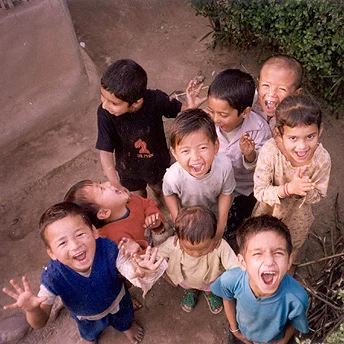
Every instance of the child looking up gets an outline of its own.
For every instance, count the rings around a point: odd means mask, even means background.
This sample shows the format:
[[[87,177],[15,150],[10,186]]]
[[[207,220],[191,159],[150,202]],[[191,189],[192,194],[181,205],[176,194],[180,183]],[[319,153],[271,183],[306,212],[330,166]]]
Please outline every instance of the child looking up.
[[[271,133],[267,123],[262,117],[251,111],[255,90],[255,84],[253,78],[248,74],[237,69],[227,69],[218,74],[210,86],[208,93],[208,104],[207,111],[213,119],[216,125],[216,129],[220,144],[219,151],[225,153],[232,162],[236,184],[233,202],[227,222],[227,229],[224,237],[227,241],[234,234],[236,229],[242,222],[246,218],[250,216],[256,201],[253,194],[253,175],[259,150],[267,140],[271,137]]]
[[[230,338],[229,343],[288,343],[297,330],[303,333],[308,333],[308,324],[306,314],[308,303],[307,293],[300,284],[287,273],[292,263],[291,259],[292,245],[289,231],[283,222],[271,216],[264,215],[259,217],[247,219],[237,231],[237,239],[240,252],[238,256],[240,268],[234,268],[223,273],[211,286],[211,290],[215,295],[222,296],[226,315],[230,326]]]
[[[274,129],[276,121],[274,117],[276,109],[280,102],[288,96],[302,93],[303,67],[297,59],[287,55],[277,55],[269,58],[264,62],[261,68],[258,79],[258,102],[254,105],[253,110],[262,115],[269,123],[272,133]]]
[[[101,183],[88,180],[83,180],[72,186],[65,196],[65,201],[73,202],[84,208],[87,212],[93,224],[98,228],[98,232],[101,237],[110,239],[118,245],[123,237],[132,239],[139,243],[142,249],[152,244],[152,236],[150,230],[155,234],[160,234],[164,232],[164,219],[155,202],[151,199],[143,198],[134,194],[130,198],[126,192],[116,188],[108,182]]]
[[[184,296],[182,302],[182,309],[187,312],[191,312],[194,309],[199,291],[203,291],[210,310],[213,314],[217,314],[221,312],[223,308],[221,299],[211,293],[209,286],[220,274],[226,270],[237,266],[237,258],[234,252],[223,239],[217,249],[214,245],[216,230],[216,217],[209,209],[203,206],[183,207],[178,214],[175,223],[177,242],[175,237],[168,238],[164,243],[159,246],[159,255],[167,259],[168,263],[166,274],[170,282],[175,286],[180,285],[184,290]]]
[[[216,237],[217,243],[221,240],[226,224],[229,210],[235,185],[234,175],[231,162],[225,155],[217,155],[219,147],[219,142],[217,136],[214,122],[207,113],[199,109],[187,110],[179,114],[177,118],[173,121],[170,131],[171,151],[177,161],[167,170],[164,176],[163,187],[164,199],[174,222],[176,218],[180,207],[199,205],[204,205],[212,210],[216,215],[218,219]]]
[[[51,259],[49,263],[42,273],[40,290],[38,296],[34,295],[26,277],[22,278],[24,289],[14,280],[10,281],[15,291],[4,288],[4,292],[17,301],[12,304],[4,307],[5,309],[20,308],[25,311],[28,323],[34,328],[44,327],[49,318],[56,296],[60,296],[64,305],[69,311],[72,317],[77,323],[80,334],[83,343],[95,343],[105,328],[111,326],[124,333],[131,343],[140,343],[143,337],[143,329],[139,326],[133,324],[133,308],[130,296],[118,275],[117,267],[121,273],[127,271],[128,260],[122,256],[117,247],[112,241],[100,238],[82,208],[71,202],[63,202],[48,208],[41,217],[39,226],[41,236],[46,246],[47,252]],[[160,266],[162,259],[156,260],[156,253],[148,249],[144,260],[135,262],[141,267],[154,271]],[[144,274],[143,269],[139,269],[130,278]]]
[[[100,158],[103,171],[109,182],[118,189],[124,188],[136,193],[140,196],[147,197],[146,185],[149,185],[157,199],[160,200],[162,179],[166,169],[170,164],[170,157],[166,142],[162,117],[175,117],[182,108],[182,104],[175,99],[170,100],[167,94],[159,90],[147,90],[147,75],[144,69],[135,62],[129,59],[121,59],[112,64],[105,72],[101,79],[101,104],[98,109],[98,136],[96,147],[100,152]],[[194,84],[190,82],[187,89],[187,99],[189,107],[198,107],[204,100],[197,97],[202,86],[201,84],[198,89],[194,89]]]
[[[319,141],[323,128],[321,110],[312,98],[300,95],[286,97],[276,109],[276,137],[269,140],[263,147],[259,155],[254,177],[254,195],[258,201],[252,216],[258,216],[262,214],[270,214],[282,220],[289,228],[294,249],[294,257],[305,241],[313,221],[312,204],[318,202],[326,195],[329,181],[331,165],[330,155]]]

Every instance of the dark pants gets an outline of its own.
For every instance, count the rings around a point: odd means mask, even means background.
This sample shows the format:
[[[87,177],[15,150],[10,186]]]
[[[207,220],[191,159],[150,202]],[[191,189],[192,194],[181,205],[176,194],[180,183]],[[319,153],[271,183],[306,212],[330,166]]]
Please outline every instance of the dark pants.
[[[227,221],[227,226],[224,233],[223,237],[236,252],[237,247],[235,235],[236,231],[246,218],[250,217],[253,209],[256,203],[256,200],[252,192],[249,196],[240,195],[234,198],[229,214]]]

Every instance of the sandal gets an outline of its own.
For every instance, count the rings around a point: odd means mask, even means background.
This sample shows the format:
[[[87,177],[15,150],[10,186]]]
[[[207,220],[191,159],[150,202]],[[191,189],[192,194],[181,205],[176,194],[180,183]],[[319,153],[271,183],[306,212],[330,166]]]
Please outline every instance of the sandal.
[[[217,296],[212,293],[208,294],[204,293],[204,295],[208,304],[210,311],[214,314],[219,314],[223,309],[223,303],[221,298]]]
[[[184,296],[182,300],[181,306],[184,311],[189,313],[189,312],[193,311],[195,307],[198,294],[198,290],[189,289],[185,289],[184,292]]]

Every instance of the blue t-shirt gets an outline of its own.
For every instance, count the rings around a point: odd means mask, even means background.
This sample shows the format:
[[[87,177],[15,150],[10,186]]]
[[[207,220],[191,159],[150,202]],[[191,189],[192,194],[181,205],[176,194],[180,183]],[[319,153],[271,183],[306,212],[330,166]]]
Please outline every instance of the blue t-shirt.
[[[247,339],[255,342],[259,342],[263,343],[280,340],[284,337],[286,327],[291,325],[300,332],[305,333],[309,332],[306,311],[308,304],[308,297],[304,288],[293,278],[287,273],[282,280],[278,290],[273,296],[257,298],[253,293],[250,287],[247,271],[243,271],[239,268],[233,268],[223,273],[215,282],[211,284],[211,291],[216,295],[229,300],[236,299],[236,317],[240,330]]]

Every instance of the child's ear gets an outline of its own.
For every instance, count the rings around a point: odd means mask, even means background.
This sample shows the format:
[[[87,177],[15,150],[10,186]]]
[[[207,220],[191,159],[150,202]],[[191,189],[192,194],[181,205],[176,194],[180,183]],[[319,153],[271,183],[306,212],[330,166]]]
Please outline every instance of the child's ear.
[[[54,254],[48,245],[46,248],[47,252],[47,253],[52,260],[57,260],[56,256]]]
[[[100,208],[97,213],[97,218],[100,220],[105,220],[109,218],[111,214],[111,210],[109,209],[104,208]]]
[[[215,154],[217,154],[219,150],[220,144],[219,139],[217,139],[215,143],[215,148],[214,146],[215,150]]]
[[[95,239],[98,239],[99,238],[99,234],[97,229],[96,229],[94,225],[92,225],[92,232]]]
[[[170,151],[175,159],[176,160],[178,161],[175,150],[171,147],[170,146]]]
[[[273,130],[274,132],[274,136],[281,137],[281,134],[277,127],[276,126]]]
[[[319,136],[319,139],[322,134],[324,127],[323,122],[320,126],[318,138]]]
[[[246,271],[246,263],[244,257],[239,253],[237,257],[238,257],[238,261],[240,268],[244,271]]]
[[[142,107],[144,100],[145,99],[141,98],[138,100],[130,106],[131,110],[134,112],[138,110]]]
[[[303,91],[301,87],[299,88],[295,91],[296,96],[297,95],[299,95],[303,93]]]
[[[249,115],[251,111],[251,107],[246,107],[242,113],[241,117],[243,118],[247,118]]]

